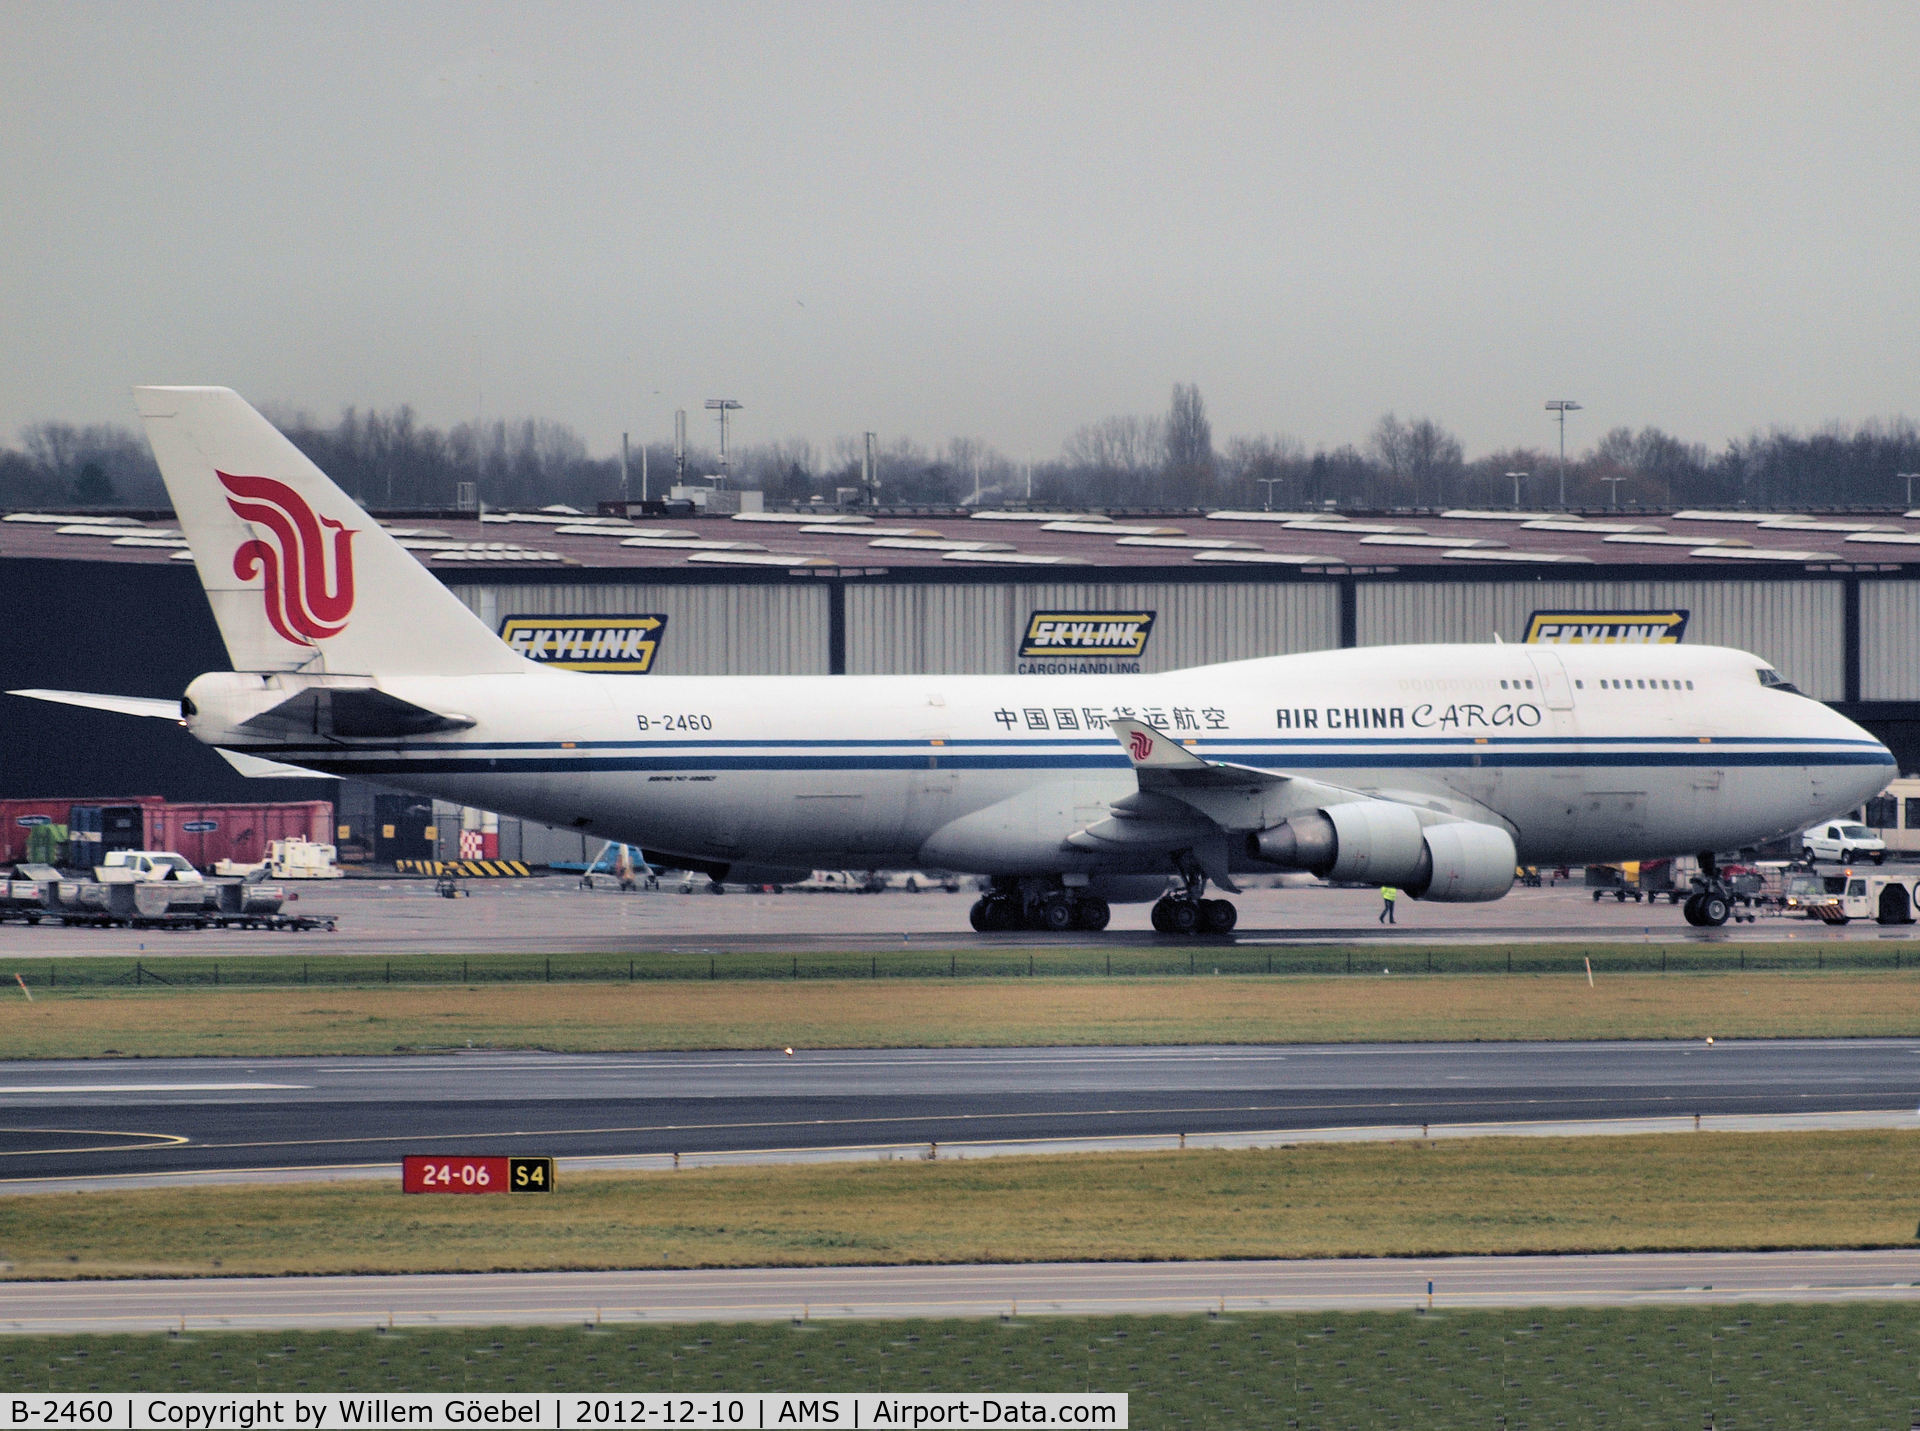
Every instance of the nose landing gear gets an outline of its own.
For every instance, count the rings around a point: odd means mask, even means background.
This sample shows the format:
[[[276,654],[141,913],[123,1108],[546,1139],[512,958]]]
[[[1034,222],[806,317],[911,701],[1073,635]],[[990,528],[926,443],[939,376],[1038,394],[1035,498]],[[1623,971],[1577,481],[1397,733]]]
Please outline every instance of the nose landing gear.
[[[1691,926],[1707,928],[1723,926],[1732,914],[1734,907],[1732,896],[1719,874],[1716,859],[1712,852],[1702,852],[1697,856],[1701,872],[1695,892],[1688,896],[1682,907],[1684,917]]]

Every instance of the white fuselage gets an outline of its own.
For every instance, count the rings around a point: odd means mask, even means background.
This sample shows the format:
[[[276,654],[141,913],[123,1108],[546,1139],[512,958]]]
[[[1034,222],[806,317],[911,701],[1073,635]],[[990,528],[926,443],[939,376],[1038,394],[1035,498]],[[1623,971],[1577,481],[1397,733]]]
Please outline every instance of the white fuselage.
[[[472,729],[406,739],[253,741],[232,730],[195,732],[224,746],[704,860],[802,866],[957,867],[992,873],[1128,870],[1124,857],[1068,851],[1059,842],[1137,788],[1134,774],[1104,721],[1129,715],[1172,734],[1205,759],[1277,771],[1509,827],[1522,862],[1540,864],[1647,858],[1748,845],[1852,809],[1895,774],[1891,755],[1870,734],[1814,700],[1761,683],[1762,660],[1727,648],[1670,646],[1549,647],[1495,644],[1366,648],[1249,660],[1147,676],[630,677],[528,668],[512,675],[383,678],[382,689],[429,708],[471,715]],[[1003,805],[1008,823],[1004,848],[959,864],[938,838],[949,822]]]

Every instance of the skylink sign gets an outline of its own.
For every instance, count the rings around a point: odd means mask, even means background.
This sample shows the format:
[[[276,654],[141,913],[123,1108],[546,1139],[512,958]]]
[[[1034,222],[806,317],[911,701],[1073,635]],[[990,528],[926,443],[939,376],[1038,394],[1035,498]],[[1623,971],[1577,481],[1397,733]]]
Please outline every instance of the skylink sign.
[[[1536,611],[1529,616],[1524,641],[1537,644],[1679,644],[1683,638],[1690,612],[1683,610],[1658,611],[1574,612]]]
[[[667,623],[665,614],[626,616],[560,617],[544,616],[509,616],[501,623],[500,636],[515,653],[538,663],[572,670],[644,674],[650,671]]]
[[[1137,673],[1156,618],[1153,611],[1108,612],[1033,611],[1017,650],[1016,674]]]

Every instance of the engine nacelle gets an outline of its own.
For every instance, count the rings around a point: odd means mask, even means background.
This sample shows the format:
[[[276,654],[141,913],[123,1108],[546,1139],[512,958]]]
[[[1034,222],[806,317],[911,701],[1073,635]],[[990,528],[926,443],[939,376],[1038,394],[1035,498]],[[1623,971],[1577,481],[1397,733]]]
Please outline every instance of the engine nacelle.
[[[1518,854],[1512,838],[1505,829],[1477,822],[1456,822],[1430,826],[1424,831],[1431,869],[1426,887],[1411,891],[1419,898],[1442,902],[1474,902],[1495,900],[1504,896],[1514,881]]]
[[[1337,880],[1397,886],[1416,897],[1446,902],[1480,901],[1501,898],[1513,882],[1516,858],[1515,844],[1504,829],[1474,822],[1454,822],[1423,826],[1415,810],[1390,801],[1368,800],[1330,806],[1247,836],[1246,852],[1251,858]]]
[[[1249,836],[1247,850],[1252,857],[1288,867],[1306,869],[1320,877],[1360,883],[1390,884],[1412,889],[1421,870],[1425,847],[1419,818],[1410,807],[1386,801],[1366,800],[1330,806]]]

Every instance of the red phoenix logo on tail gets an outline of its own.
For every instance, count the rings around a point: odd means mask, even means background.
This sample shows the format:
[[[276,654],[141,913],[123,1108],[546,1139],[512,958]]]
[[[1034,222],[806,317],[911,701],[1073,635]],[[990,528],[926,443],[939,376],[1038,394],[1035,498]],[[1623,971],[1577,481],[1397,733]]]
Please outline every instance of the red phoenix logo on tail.
[[[339,522],[319,516],[294,488],[273,478],[217,473],[234,514],[271,534],[272,543],[257,537],[242,544],[235,552],[232,569],[244,581],[264,574],[265,615],[276,632],[291,643],[307,645],[342,632],[354,601],[351,541],[356,533]],[[330,555],[323,527],[333,532]]]
[[[1135,730],[1129,736],[1129,751],[1134,762],[1143,761],[1150,756],[1154,748],[1154,740],[1145,731]]]

